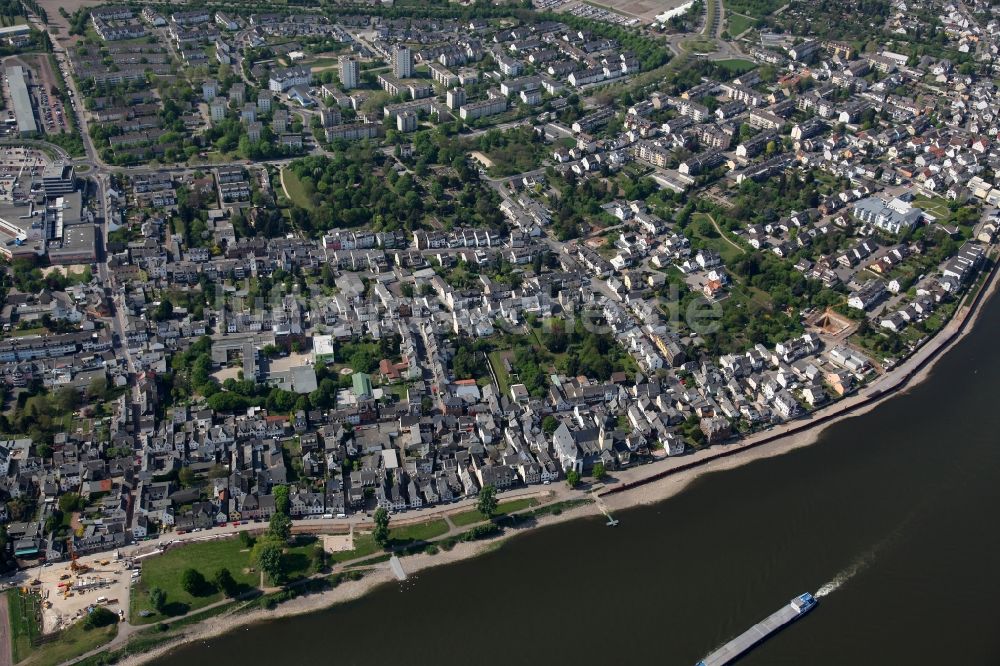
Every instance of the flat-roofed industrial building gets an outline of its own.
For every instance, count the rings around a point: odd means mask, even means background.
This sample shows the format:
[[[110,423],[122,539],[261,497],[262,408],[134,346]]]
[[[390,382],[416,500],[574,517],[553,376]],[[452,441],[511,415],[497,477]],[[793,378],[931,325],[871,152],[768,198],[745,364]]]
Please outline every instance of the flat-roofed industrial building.
[[[48,248],[48,253],[51,263],[59,264],[91,263],[96,260],[96,232],[94,224],[78,224],[64,227],[61,240],[51,242]]]
[[[19,24],[11,26],[0,27],[0,39],[13,37],[16,36],[25,36],[30,34],[31,26],[27,24]]]
[[[9,91],[13,106],[19,134],[23,136],[32,136],[38,134],[38,129],[35,119],[28,87],[28,72],[23,66],[8,66],[6,70]]]

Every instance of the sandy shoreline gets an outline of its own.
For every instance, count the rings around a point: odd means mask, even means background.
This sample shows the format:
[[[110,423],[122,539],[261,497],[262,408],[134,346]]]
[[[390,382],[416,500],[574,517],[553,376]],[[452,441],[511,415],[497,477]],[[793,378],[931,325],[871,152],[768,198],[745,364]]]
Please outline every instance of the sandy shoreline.
[[[613,488],[602,496],[602,503],[609,509],[622,509],[659,502],[674,496],[703,474],[731,469],[762,459],[778,456],[814,443],[826,428],[841,421],[868,413],[884,402],[903,394],[927,380],[937,362],[972,330],[982,311],[982,307],[994,294],[1000,284],[1000,265],[988,277],[972,306],[959,309],[945,327],[910,357],[854,396],[836,402],[814,414],[812,418],[763,431],[729,447],[731,451],[706,452],[704,462],[695,461],[689,468],[673,472],[668,469],[660,471],[648,470],[644,478],[637,478],[634,487],[619,491]],[[781,428],[793,428],[794,432],[782,435]],[[659,473],[667,475],[653,481],[648,478]],[[685,460],[678,465],[690,466]],[[646,466],[634,470],[645,470]]]
[[[868,413],[883,402],[906,392],[926,380],[941,357],[971,331],[985,303],[993,296],[1000,284],[1000,269],[994,269],[971,306],[960,308],[946,326],[911,357],[854,396],[840,401],[819,412],[809,421],[797,422],[759,433],[728,448],[664,461],[628,470],[619,475],[620,485],[630,485],[622,491],[612,485],[601,496],[601,503],[610,511],[663,501],[679,493],[701,475],[735,468],[757,460],[778,456],[814,443],[826,428],[845,419]],[[232,616],[218,616],[193,626],[176,640],[150,651],[128,657],[119,663],[134,665],[147,663],[184,644],[215,637],[254,623],[319,611],[360,597],[376,587],[396,581],[386,564],[382,564],[359,581],[347,581],[330,591],[302,596],[282,604],[272,611],[261,610]],[[509,532],[505,535],[489,540],[458,544],[450,551],[442,551],[434,555],[421,554],[403,558],[403,566],[409,574],[475,557],[522,531]],[[588,504],[554,515],[540,517],[534,529],[587,516],[600,515],[597,505]],[[782,427],[794,431],[786,435],[781,432]]]
[[[142,654],[129,656],[118,663],[131,666],[147,663],[183,645],[216,637],[255,623],[317,612],[358,598],[379,586],[397,582],[386,563],[382,563],[366,573],[365,577],[357,581],[346,581],[329,591],[304,595],[283,603],[271,611],[259,610],[241,614],[216,616],[191,627],[177,639]],[[408,577],[430,568],[450,564],[474,557],[494,549],[504,541],[527,530],[510,531],[499,537],[478,541],[457,543],[451,551],[442,550],[433,555],[421,554],[406,557],[401,560]],[[594,504],[586,504],[565,511],[558,515],[546,515],[539,517],[533,529],[588,516],[600,515]]]

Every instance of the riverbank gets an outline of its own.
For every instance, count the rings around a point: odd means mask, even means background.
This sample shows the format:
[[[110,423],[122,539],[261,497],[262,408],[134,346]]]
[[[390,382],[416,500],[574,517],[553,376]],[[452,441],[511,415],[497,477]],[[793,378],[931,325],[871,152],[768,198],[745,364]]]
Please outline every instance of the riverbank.
[[[179,647],[150,666],[185,666],[210,660],[221,666],[280,661],[307,663],[328,660],[333,649],[339,662],[391,666],[399,661],[399,646],[404,645],[410,662],[460,665],[473,653],[484,666],[508,666],[511,651],[481,650],[483,613],[455,612],[472,590],[504,590],[491,598],[489,618],[511,618],[521,651],[546,664],[666,662],[691,665],[802,591],[829,590],[816,614],[763,644],[745,659],[747,665],[880,663],[941,664],[960,653],[974,663],[992,663],[1000,648],[1000,640],[990,628],[996,596],[1000,593],[1000,536],[989,529],[1000,501],[1000,459],[995,442],[1000,420],[991,388],[1000,372],[992,332],[1000,326],[1000,297],[986,303],[970,334],[936,363],[930,379],[866,414],[831,425],[816,445],[720,474],[705,475],[671,500],[614,514],[622,525],[608,530],[599,517],[576,520],[509,539],[494,552],[444,568],[426,570],[403,585],[385,585],[348,604]],[[602,617],[602,636],[635,636],[637,640],[551,640],[578,628],[581,605],[629,609]],[[448,641],[426,640],[441,633],[442,618],[447,618]],[[912,641],[913,634],[934,636],[934,641]],[[394,639],[385,641],[388,621]]]
[[[205,640],[241,629],[247,631],[250,625],[278,619],[313,613],[356,599],[383,585],[400,584],[384,561],[368,569],[360,580],[343,582],[332,590],[302,595],[281,604],[272,610],[259,610],[215,616],[192,626],[184,634],[169,642],[143,653],[129,656],[118,663],[128,666],[136,666],[150,662],[183,644]],[[433,567],[450,564],[475,557],[498,548],[512,533],[508,533],[491,539],[457,543],[451,550],[440,550],[434,554],[421,553],[403,558],[402,564],[409,578]],[[531,529],[600,514],[593,502],[563,511],[559,515],[549,514],[538,517]]]
[[[980,315],[982,307],[995,293],[1000,283],[1000,262],[997,262],[986,277],[971,303],[961,306],[949,322],[934,336],[928,339],[914,354],[855,394],[814,412],[808,417],[766,430],[733,444],[701,451],[687,457],[671,459],[621,473],[621,482],[600,494],[603,503],[608,509],[617,510],[659,502],[674,496],[703,474],[731,469],[759,460],[781,455],[816,442],[826,428],[841,421],[868,413],[880,404],[920,384],[929,377],[935,363],[973,328]]]
[[[677,494],[703,474],[730,469],[761,459],[777,456],[814,443],[825,428],[842,420],[867,413],[883,402],[912,388],[928,378],[935,363],[973,328],[983,305],[994,295],[1000,283],[1000,270],[995,266],[987,276],[971,304],[960,307],[950,322],[906,361],[880,377],[858,393],[815,413],[811,417],[760,433],[738,443],[703,451],[678,459],[670,459],[619,473],[614,483],[600,493],[601,505],[612,511],[658,502]],[[383,563],[370,570],[363,579],[344,583],[330,591],[302,596],[284,603],[273,610],[216,616],[196,625],[174,640],[153,650],[128,657],[124,664],[142,664],[161,656],[182,644],[204,640],[269,620],[311,613],[358,598],[375,588],[395,581],[388,567]],[[452,550],[403,558],[404,567],[410,576],[430,568],[474,557],[497,547],[513,534],[508,533],[495,539],[457,544]],[[599,513],[599,507],[592,504],[574,508],[561,514],[540,517],[532,529]]]

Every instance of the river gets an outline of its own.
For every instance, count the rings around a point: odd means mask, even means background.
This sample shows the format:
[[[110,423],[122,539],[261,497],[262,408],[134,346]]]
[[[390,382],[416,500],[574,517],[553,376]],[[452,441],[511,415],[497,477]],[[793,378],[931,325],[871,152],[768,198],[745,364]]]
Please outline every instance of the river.
[[[1000,664],[1000,609],[1000,520],[1000,359],[995,336],[1000,327],[1000,300],[991,301],[969,335],[941,359],[926,382],[862,415],[832,425],[815,445],[728,471],[704,475],[679,495],[656,505],[621,512],[618,528],[605,528],[603,519],[578,520],[519,535],[495,551],[472,560],[424,571],[405,583],[385,585],[361,599],[308,616],[276,620],[178,649],[155,663],[165,666],[211,663],[215,666],[279,663],[393,664],[646,663],[689,665],[803,591],[826,590],[816,610],[751,653],[740,666],[880,664]]]

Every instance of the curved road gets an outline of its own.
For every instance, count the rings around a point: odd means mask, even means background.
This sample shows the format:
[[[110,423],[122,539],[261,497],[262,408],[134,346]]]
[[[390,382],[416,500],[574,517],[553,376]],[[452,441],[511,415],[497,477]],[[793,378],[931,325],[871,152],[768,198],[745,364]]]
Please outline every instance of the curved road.
[[[19,138],[15,139],[10,138],[0,139],[0,145],[9,146],[22,146],[26,145],[39,148],[45,150],[50,150],[56,153],[59,158],[68,161],[74,160],[64,149],[57,145],[40,139],[23,139]]]
[[[710,24],[708,20],[707,4],[706,7],[705,22],[698,33],[684,33],[669,35],[666,40],[668,48],[677,56],[686,55],[694,55],[683,46],[684,42],[697,38],[714,42],[715,50],[711,53],[699,56],[712,60],[721,60],[745,58],[746,56],[733,41],[725,40],[720,37],[725,30],[725,7],[722,0],[706,0],[715,3],[715,14],[714,21]]]

